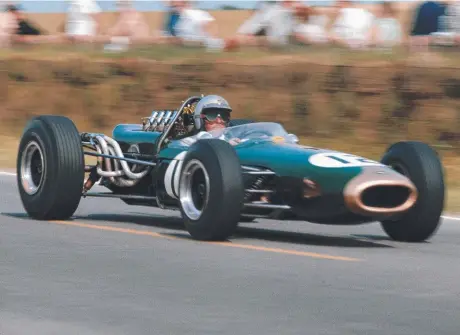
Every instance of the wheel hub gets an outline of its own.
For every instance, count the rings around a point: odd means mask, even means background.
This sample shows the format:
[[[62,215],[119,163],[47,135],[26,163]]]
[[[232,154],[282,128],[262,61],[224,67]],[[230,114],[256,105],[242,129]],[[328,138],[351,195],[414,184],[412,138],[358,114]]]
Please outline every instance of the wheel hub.
[[[37,193],[42,184],[44,175],[44,162],[42,150],[36,141],[31,141],[26,147],[21,157],[21,162],[20,177],[22,186],[25,192],[30,195]]]
[[[205,194],[206,190],[206,186],[204,184],[200,184],[199,183],[197,192],[202,198]]]
[[[179,196],[183,211],[191,220],[198,220],[201,216],[208,203],[210,184],[209,176],[203,164],[197,160],[192,160],[183,168],[183,175],[180,182],[179,189]]]

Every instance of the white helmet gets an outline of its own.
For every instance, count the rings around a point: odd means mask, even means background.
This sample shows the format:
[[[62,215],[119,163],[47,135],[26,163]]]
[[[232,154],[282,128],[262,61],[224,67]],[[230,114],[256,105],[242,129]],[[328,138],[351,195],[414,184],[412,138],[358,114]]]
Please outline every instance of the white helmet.
[[[195,108],[193,117],[194,125],[196,130],[202,130],[204,123],[202,119],[205,118],[211,121],[215,120],[219,116],[226,124],[230,119],[230,114],[232,111],[232,109],[227,101],[223,97],[216,95],[209,95],[202,98],[197,104]]]

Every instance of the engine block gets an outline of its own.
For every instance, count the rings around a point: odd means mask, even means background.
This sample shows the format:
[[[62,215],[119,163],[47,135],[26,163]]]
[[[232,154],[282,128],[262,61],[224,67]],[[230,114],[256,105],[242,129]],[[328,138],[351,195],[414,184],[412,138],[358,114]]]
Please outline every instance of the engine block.
[[[157,131],[162,132],[169,123],[174,120],[178,112],[179,111],[163,110],[158,111],[153,111],[150,117],[143,118],[143,131]]]
[[[175,125],[171,135],[175,136],[185,134],[187,133],[187,129],[193,122],[193,114],[196,104],[195,103],[184,106],[182,115],[180,115],[176,120],[177,114],[180,112],[176,110],[154,110],[150,117],[146,117],[142,119],[142,127],[143,131],[152,131],[163,132],[174,120]]]

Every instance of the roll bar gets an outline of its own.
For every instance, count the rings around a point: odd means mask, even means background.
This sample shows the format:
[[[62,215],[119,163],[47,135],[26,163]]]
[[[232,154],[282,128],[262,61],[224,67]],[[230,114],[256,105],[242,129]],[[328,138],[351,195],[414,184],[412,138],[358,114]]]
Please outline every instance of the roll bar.
[[[184,109],[187,105],[195,103],[197,101],[201,100],[202,96],[192,96],[185,100],[180,108],[176,114],[167,126],[167,128],[163,131],[161,135],[158,139],[156,144],[155,149],[154,155],[157,156],[159,153],[161,149],[163,143],[169,133],[177,120],[182,114],[184,110]]]

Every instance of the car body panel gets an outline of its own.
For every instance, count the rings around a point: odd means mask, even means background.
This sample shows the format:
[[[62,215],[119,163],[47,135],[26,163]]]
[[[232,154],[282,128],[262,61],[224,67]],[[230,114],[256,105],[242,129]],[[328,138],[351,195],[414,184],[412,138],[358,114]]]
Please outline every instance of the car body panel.
[[[299,144],[295,136],[287,133],[280,124],[272,122],[259,122],[241,125],[210,132],[202,132],[186,138],[166,140],[155,158],[160,169],[155,170],[156,188],[155,192],[163,204],[173,205],[178,198],[178,184],[181,171],[181,163],[190,147],[197,140],[208,138],[227,140],[238,138],[240,142],[233,145],[242,167],[269,170],[274,173],[276,180],[272,186],[278,196],[277,203],[288,205],[294,213],[314,222],[338,222],[347,217],[348,222],[360,222],[401,212],[412,205],[416,192],[415,188],[407,178],[382,163],[348,153],[321,148],[312,147]],[[365,205],[361,200],[364,190],[380,186],[385,187],[400,186],[411,190],[412,194],[404,204],[395,209],[380,208]],[[123,144],[156,144],[163,133],[142,130],[142,125],[117,125],[113,132],[114,139]],[[251,189],[255,180],[262,177],[255,175],[244,175],[245,187]],[[297,198],[290,199],[289,193],[295,193]],[[299,197],[299,191],[305,195]]]
[[[381,166],[384,170],[388,168],[377,162],[367,160],[361,157],[331,150],[320,149],[297,144],[274,141],[270,140],[250,140],[234,147],[242,165],[252,166],[269,169],[281,177],[307,178],[316,182],[320,185],[323,192],[331,193],[336,192],[341,192],[348,181],[360,174],[366,165],[373,166]],[[159,158],[166,159],[173,159],[183,151],[187,150],[189,146],[181,145],[179,140],[173,142],[160,152]],[[334,159],[341,159],[343,162],[347,157],[350,162],[352,159],[355,164],[349,162],[348,165],[344,163],[331,166]],[[365,161],[360,163],[358,159]],[[313,158],[312,162],[308,159]]]
[[[141,125],[135,124],[120,124],[115,127],[112,133],[113,138],[118,142],[130,144],[138,144],[145,143],[154,144],[161,135],[161,132],[151,132],[143,131]]]
[[[358,167],[336,168],[334,169],[316,166],[310,163],[309,158],[318,153],[333,153],[333,151],[311,149],[297,144],[291,144],[275,143],[268,141],[264,143],[260,143],[249,146],[236,147],[236,151],[241,160],[242,164],[253,166],[260,166],[268,168],[276,173],[280,177],[306,178],[314,181],[320,185],[323,192],[340,192],[343,188],[346,182],[360,173],[362,168]]]

